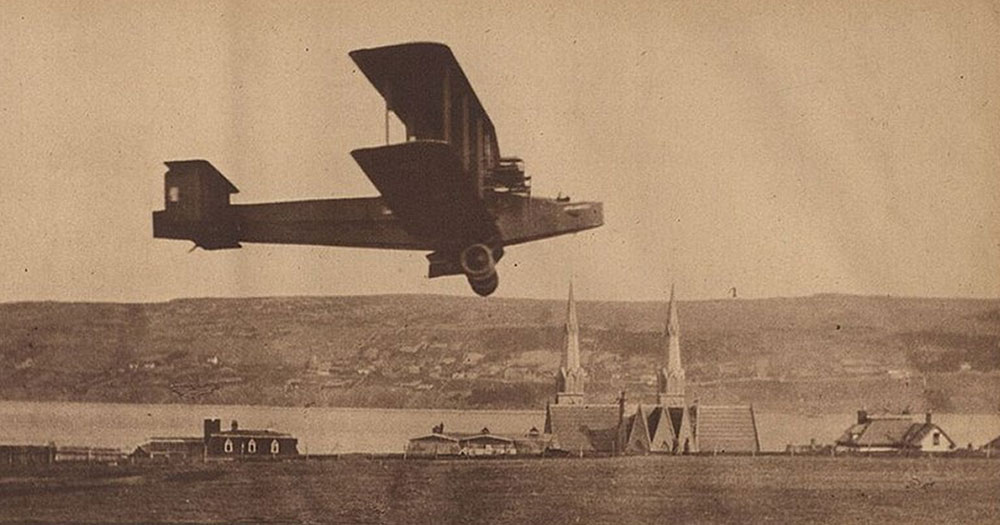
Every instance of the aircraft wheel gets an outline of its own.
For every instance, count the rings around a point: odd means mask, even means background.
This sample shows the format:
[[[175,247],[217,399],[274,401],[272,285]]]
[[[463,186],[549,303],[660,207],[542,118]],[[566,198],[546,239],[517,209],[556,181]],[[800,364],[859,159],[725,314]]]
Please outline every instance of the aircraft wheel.
[[[470,275],[468,278],[469,283],[474,292],[481,296],[485,297],[490,295],[497,289],[499,282],[498,274],[494,271],[488,276],[484,278],[474,278]]]
[[[495,262],[492,250],[486,244],[473,244],[462,251],[459,258],[460,265],[464,273],[471,278],[480,279],[488,277],[490,273],[495,273]]]

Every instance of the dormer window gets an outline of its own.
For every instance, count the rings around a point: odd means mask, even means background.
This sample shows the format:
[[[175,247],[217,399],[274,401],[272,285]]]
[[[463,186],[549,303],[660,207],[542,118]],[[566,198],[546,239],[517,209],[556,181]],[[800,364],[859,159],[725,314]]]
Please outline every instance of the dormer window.
[[[936,432],[934,432],[932,437],[933,445],[936,446],[940,445],[940,433]]]
[[[248,443],[247,448],[248,452],[252,454],[256,453],[257,449],[256,441],[254,439],[250,439]]]
[[[224,444],[224,452],[227,453],[232,453],[234,449],[233,443],[232,443],[231,439],[227,438]]]
[[[270,450],[271,454],[278,454],[280,451],[280,445],[278,441],[279,440],[273,439],[270,445]]]

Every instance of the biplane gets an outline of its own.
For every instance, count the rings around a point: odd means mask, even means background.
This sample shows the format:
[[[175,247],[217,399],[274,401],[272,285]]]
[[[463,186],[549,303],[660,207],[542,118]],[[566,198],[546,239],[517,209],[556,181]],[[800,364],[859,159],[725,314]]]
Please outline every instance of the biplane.
[[[207,160],[166,161],[164,210],[153,212],[153,237],[189,240],[205,250],[241,248],[241,243],[277,243],[429,251],[429,278],[464,274],[475,293],[486,297],[499,286],[496,265],[508,246],[602,226],[604,213],[600,202],[570,202],[568,198],[546,199],[531,196],[531,181],[520,158],[501,156],[494,126],[449,47],[436,43],[409,43],[349,52],[350,57],[385,100],[387,145],[352,150],[351,154],[381,195],[374,197],[243,204],[232,204],[229,196],[239,190]],[[389,145],[389,112],[396,115],[405,128],[406,141]]]

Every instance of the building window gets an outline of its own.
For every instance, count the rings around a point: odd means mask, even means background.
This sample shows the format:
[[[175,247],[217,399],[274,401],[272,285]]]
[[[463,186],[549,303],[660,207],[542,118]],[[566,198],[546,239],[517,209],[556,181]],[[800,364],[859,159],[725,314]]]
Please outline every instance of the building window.
[[[248,443],[247,448],[248,452],[252,454],[256,453],[257,449],[256,441],[254,439],[250,439]]]
[[[168,201],[172,203],[179,202],[180,194],[179,187],[173,186],[168,188]]]
[[[940,445],[940,433],[935,432],[933,435],[933,445],[936,446]]]
[[[278,441],[273,439],[270,446],[270,450],[271,454],[278,454],[280,451],[280,445]]]
[[[234,449],[233,444],[231,440],[227,438],[224,444],[224,449],[225,453],[232,453]]]

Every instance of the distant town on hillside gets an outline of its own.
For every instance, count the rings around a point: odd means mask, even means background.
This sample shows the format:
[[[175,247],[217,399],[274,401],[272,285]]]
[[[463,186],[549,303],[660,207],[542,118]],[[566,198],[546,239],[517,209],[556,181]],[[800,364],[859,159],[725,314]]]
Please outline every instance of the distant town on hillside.
[[[72,303],[0,303],[0,398],[26,400],[374,407],[539,409],[552,394],[564,338],[565,301],[406,295],[399,296],[188,299],[149,304]],[[679,301],[679,312],[689,395],[703,403],[751,403],[759,410],[801,413],[850,412],[862,406],[889,411],[993,412],[1000,409],[1000,300],[934,299],[834,295],[748,300]],[[581,357],[588,374],[588,396],[611,404],[623,389],[636,401],[655,398],[657,364],[666,320],[666,302],[594,302],[578,297]]]

